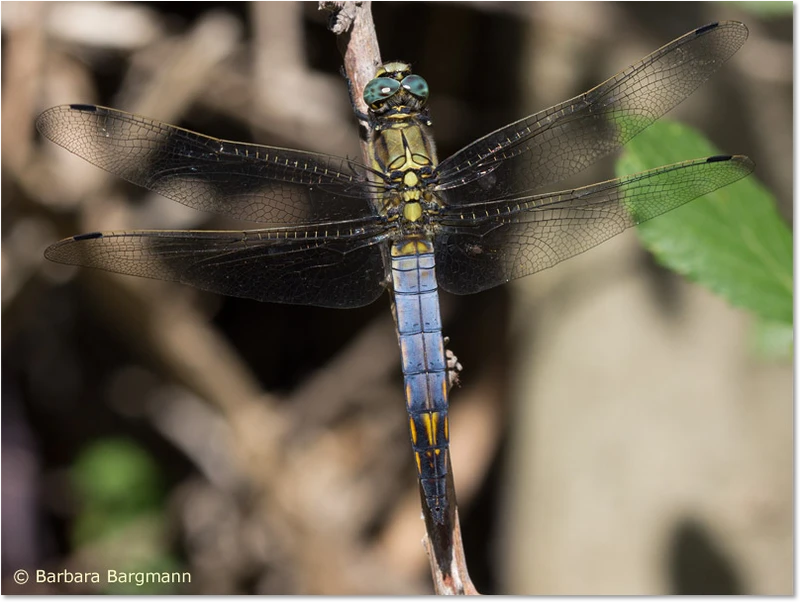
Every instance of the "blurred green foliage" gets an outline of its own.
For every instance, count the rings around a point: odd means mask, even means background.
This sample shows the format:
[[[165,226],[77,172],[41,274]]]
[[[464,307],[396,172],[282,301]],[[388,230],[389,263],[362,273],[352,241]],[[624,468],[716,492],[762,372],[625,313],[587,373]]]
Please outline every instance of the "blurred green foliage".
[[[793,15],[794,3],[790,1],[745,1],[732,3],[739,9],[761,18],[779,18]]]
[[[161,496],[161,488],[157,465],[144,450],[128,440],[109,439],[93,443],[80,454],[72,469],[72,480],[80,501],[81,513],[76,522],[73,534],[76,545],[83,545],[102,537],[144,514],[157,510]]]
[[[73,524],[72,538],[75,549],[90,550],[87,554],[93,564],[103,565],[91,568],[105,574],[109,568],[119,573],[166,572],[181,571],[180,563],[168,553],[165,532],[166,519],[163,515],[163,487],[158,465],[146,451],[131,441],[119,439],[107,439],[95,442],[82,451],[71,469],[71,480],[78,498],[79,509]],[[161,594],[176,593],[175,583],[150,583],[110,582],[104,585],[105,592],[113,594]]]

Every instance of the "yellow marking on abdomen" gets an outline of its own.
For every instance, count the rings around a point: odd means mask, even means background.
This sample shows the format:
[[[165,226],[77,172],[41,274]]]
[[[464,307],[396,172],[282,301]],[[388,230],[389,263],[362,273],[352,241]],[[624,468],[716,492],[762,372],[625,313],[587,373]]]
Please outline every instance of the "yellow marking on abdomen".
[[[415,239],[405,241],[401,246],[393,245],[391,251],[392,257],[413,255],[428,252],[429,247],[424,241]]]
[[[410,418],[409,421],[410,427],[410,431],[413,444],[417,444],[417,433],[415,423],[413,418]]]
[[[421,456],[419,452],[415,452],[415,457],[418,470],[419,475],[420,474],[422,473],[421,466]]]
[[[430,445],[435,445],[435,433],[433,424],[432,420],[432,416],[429,412],[422,415],[426,431],[427,436],[427,440]]]

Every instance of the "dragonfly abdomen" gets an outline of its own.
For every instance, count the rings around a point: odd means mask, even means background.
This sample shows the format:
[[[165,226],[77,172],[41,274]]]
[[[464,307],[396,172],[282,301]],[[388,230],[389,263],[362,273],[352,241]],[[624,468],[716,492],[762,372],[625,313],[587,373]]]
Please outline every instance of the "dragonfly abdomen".
[[[448,368],[445,357],[432,243],[422,238],[412,237],[394,243],[391,252],[395,312],[402,360],[410,435],[423,496],[433,519],[441,523],[452,504],[447,495],[447,477],[449,470],[449,431],[447,409]]]

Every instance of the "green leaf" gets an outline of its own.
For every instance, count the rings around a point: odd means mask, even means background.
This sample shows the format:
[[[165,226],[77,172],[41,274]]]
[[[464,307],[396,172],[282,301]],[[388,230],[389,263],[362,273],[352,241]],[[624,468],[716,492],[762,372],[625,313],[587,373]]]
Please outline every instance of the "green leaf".
[[[764,319],[791,324],[793,317],[793,279],[792,234],[783,219],[777,214],[773,195],[752,175],[638,226],[638,232],[643,243],[655,256],[658,262],[715,292],[736,306],[746,308]],[[669,121],[661,121],[641,133],[626,146],[624,154],[617,163],[617,175],[622,176],[685,160],[721,154],[704,137],[689,127]]]

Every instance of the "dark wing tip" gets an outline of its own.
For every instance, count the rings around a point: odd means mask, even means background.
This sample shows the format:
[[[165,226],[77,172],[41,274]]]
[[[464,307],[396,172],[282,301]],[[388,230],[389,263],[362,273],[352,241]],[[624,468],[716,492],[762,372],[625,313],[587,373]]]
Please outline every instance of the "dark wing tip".
[[[57,129],[60,123],[63,123],[66,114],[75,111],[89,113],[97,113],[102,107],[89,104],[70,104],[66,105],[60,105],[51,107],[42,112],[37,118],[35,123],[37,130],[47,138],[55,142],[52,136],[53,131]]]
[[[720,22],[714,22],[700,27],[694,30],[693,35],[698,37],[703,35],[712,30],[722,27],[730,29],[740,30],[740,32],[744,34],[743,39],[746,39],[749,33],[748,29],[744,23],[737,21],[722,21]]]
[[[742,155],[734,155],[731,160],[735,161],[743,166],[748,169],[748,172],[752,172],[755,168],[755,164],[749,157]]]
[[[728,161],[734,158],[730,155],[716,155],[718,156],[713,156],[706,159],[706,163],[710,163]]]
[[[696,29],[694,33],[696,34],[694,35],[700,35],[712,29],[714,29],[718,27],[719,26],[719,22],[714,22],[701,27]]]
[[[727,162],[731,162],[739,165],[748,174],[752,172],[755,168],[755,164],[749,157],[742,155],[717,155],[706,158],[706,163]]]
[[[86,112],[97,112],[98,107],[94,105],[84,104],[70,104],[69,107],[74,110]]]
[[[74,236],[69,240],[77,241],[100,238],[103,237],[103,233],[99,232],[90,232],[92,233],[87,233]]]
[[[104,234],[100,232],[92,232],[90,233],[82,234],[64,239],[51,245],[45,250],[44,255],[46,259],[59,263],[64,263],[71,264],[74,262],[66,261],[64,258],[63,251],[65,246],[69,248],[72,243],[87,240],[102,238]]]

